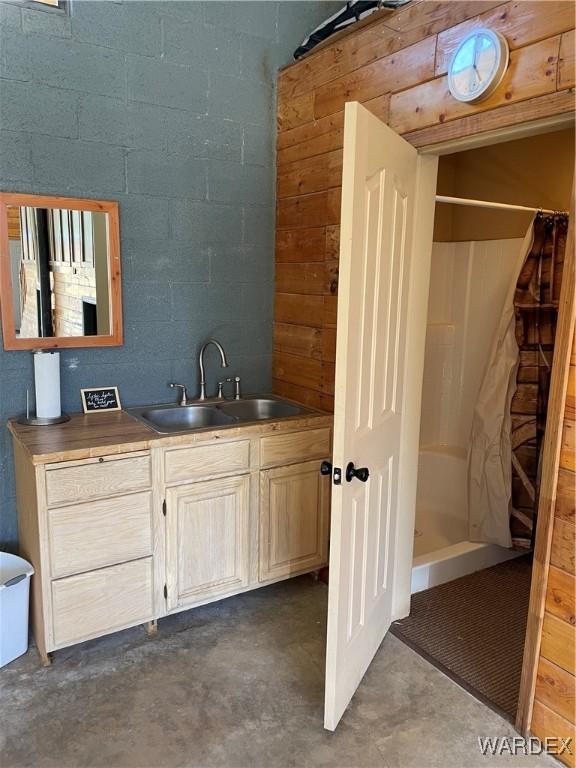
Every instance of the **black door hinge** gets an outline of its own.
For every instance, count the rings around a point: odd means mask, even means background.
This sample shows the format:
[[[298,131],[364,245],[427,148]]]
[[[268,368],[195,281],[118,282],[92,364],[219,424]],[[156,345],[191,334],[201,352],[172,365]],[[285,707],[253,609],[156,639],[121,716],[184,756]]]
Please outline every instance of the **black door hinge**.
[[[164,597],[167,601],[168,594],[167,585],[164,585],[163,593],[164,595]]]
[[[163,500],[162,509],[163,515],[166,516],[167,512],[167,506],[166,499]]]

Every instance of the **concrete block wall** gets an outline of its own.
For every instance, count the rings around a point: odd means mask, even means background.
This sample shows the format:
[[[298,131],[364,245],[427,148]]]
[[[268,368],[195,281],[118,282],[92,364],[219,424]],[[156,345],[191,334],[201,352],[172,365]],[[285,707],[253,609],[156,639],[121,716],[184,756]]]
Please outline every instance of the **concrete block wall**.
[[[117,384],[124,406],[169,401],[174,395],[166,386],[170,380],[187,383],[194,394],[198,384],[196,361],[201,342],[212,333],[222,341],[230,357],[231,373],[241,375],[245,392],[271,389],[274,202],[274,127],[276,74],[305,35],[342,3],[320,2],[238,2],[71,0],[69,13],[0,1],[0,186],[2,190],[119,200],[120,205],[125,344],[119,348],[62,352],[63,409],[80,411],[80,387]],[[33,390],[32,353],[0,351],[0,548],[17,549],[14,478],[10,441],[4,422],[25,409],[26,389]],[[207,362],[215,379],[216,357]]]

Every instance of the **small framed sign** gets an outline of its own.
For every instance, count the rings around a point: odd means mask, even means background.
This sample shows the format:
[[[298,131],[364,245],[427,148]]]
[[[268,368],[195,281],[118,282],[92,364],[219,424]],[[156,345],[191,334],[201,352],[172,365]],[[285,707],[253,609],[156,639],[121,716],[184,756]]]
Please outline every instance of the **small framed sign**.
[[[100,387],[96,388],[89,388],[81,389],[81,395],[84,413],[111,411],[117,411],[121,410],[121,404],[117,387]]]

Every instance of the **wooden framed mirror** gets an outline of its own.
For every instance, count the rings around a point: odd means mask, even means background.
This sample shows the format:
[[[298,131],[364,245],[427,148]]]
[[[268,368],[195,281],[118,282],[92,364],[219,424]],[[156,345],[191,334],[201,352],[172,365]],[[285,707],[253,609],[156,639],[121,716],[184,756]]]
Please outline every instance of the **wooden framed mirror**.
[[[119,220],[117,202],[0,192],[0,306],[5,350],[109,346],[123,344]]]

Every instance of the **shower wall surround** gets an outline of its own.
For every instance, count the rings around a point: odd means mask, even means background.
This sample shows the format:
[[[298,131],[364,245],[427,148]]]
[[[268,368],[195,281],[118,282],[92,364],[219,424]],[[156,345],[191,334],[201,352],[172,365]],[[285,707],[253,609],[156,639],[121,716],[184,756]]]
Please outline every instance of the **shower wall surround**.
[[[200,342],[212,332],[225,344],[233,372],[241,375],[245,391],[266,390],[271,386],[272,310],[273,287],[275,82],[278,67],[287,63],[304,36],[341,4],[322,2],[177,2],[85,0],[70,5],[70,14],[0,2],[0,188],[4,190],[117,200],[120,206],[125,344],[120,348],[62,351],[62,407],[69,412],[81,410],[80,387],[119,385],[123,406],[166,401],[173,396],[166,383],[176,379],[197,388],[196,358]],[[0,351],[0,548],[17,548],[13,468],[6,418],[25,410],[27,388],[33,391],[32,354]]]
[[[522,239],[510,239],[452,243],[438,242],[433,243],[425,360],[420,441],[421,449],[429,450],[450,448],[464,457],[468,451],[473,412],[507,292],[510,286]]]

